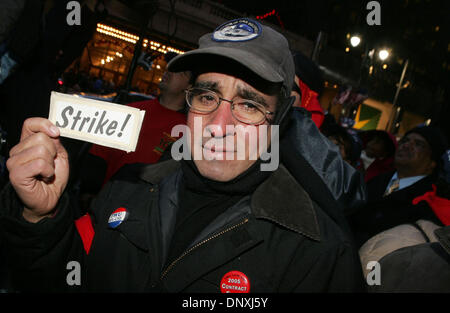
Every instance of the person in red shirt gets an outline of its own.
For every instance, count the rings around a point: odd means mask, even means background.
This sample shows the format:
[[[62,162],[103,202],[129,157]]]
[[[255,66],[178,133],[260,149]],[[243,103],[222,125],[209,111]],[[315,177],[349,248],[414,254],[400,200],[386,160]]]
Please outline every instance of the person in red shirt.
[[[154,99],[145,101],[132,103],[127,105],[146,111],[135,152],[128,153],[124,151],[98,145],[93,145],[90,150],[90,154],[100,157],[106,161],[107,165],[106,173],[104,179],[104,183],[110,179],[123,165],[134,163],[156,163],[168,145],[178,139],[171,136],[171,131],[174,126],[186,123],[186,115],[181,112],[185,107],[185,95],[184,90],[191,86],[191,72],[181,72],[175,73],[166,71],[163,76],[159,86],[161,92],[159,97]]]
[[[375,177],[384,173],[392,171],[395,169],[394,162],[394,157],[397,147],[397,139],[391,134],[382,130],[371,130],[362,134],[363,140],[366,144],[361,156],[362,158],[362,163],[360,169],[364,174],[364,180],[367,182]]]

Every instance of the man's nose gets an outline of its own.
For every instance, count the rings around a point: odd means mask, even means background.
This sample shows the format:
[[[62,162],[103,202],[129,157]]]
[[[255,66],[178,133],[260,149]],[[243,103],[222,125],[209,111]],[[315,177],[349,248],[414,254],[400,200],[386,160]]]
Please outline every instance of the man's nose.
[[[212,137],[224,137],[228,135],[234,135],[228,132],[231,132],[231,128],[226,126],[234,126],[236,122],[232,114],[231,109],[232,104],[228,101],[222,100],[218,108],[214,112],[210,113],[210,118],[206,127],[210,133]]]
[[[412,146],[412,142],[409,140],[405,141],[400,145],[403,146],[405,148],[410,148]]]

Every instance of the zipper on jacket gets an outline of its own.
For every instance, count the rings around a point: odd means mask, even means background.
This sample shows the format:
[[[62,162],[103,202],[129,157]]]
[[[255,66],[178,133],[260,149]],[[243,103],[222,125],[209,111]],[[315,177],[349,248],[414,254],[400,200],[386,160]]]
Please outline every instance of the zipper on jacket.
[[[171,263],[162,274],[160,280],[163,280],[167,274],[179,261],[194,250],[212,240],[226,233],[247,223],[250,220],[246,217],[243,221],[233,226],[227,228],[227,229],[223,230],[216,234],[208,238],[203,240],[187,250],[180,256]]]

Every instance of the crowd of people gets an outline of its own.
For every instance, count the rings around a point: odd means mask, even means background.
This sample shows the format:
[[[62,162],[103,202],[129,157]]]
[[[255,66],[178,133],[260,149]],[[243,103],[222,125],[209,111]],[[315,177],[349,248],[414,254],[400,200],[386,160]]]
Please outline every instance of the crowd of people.
[[[271,28],[251,19],[243,18],[225,23],[199,39],[199,48],[171,59],[160,84],[160,95],[154,99],[126,104],[146,111],[136,151],[128,153],[111,148],[85,143],[74,148],[59,137],[59,132],[42,114],[26,119],[23,125],[7,125],[21,128],[20,140],[9,150],[8,173],[0,199],[0,288],[5,291],[138,291],[161,292],[224,292],[234,290],[260,292],[450,292],[450,229],[449,146],[444,134],[435,126],[416,126],[399,139],[384,130],[358,131],[345,128],[322,108],[319,101],[324,84],[320,69],[300,51],[291,51],[285,37]],[[246,147],[245,159],[172,159],[171,146],[178,139],[170,134],[174,126],[184,124],[193,132],[195,119],[202,120],[201,141],[187,139],[190,152],[198,148],[207,151],[205,138],[221,142],[236,138],[237,132],[224,132],[227,125],[267,126],[279,136],[280,164],[275,171],[262,171],[262,166],[270,162],[258,152],[258,160],[250,159],[252,147]],[[67,284],[67,263],[76,260],[81,266],[82,284]],[[369,284],[368,276],[374,261],[381,265],[381,283]],[[208,154],[223,155],[225,151],[209,148]],[[265,139],[260,132],[257,140],[261,145]]]

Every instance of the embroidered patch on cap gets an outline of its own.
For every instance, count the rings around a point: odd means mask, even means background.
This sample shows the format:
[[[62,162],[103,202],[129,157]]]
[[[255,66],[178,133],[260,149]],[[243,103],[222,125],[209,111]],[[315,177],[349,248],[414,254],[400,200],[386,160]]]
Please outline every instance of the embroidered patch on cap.
[[[108,220],[108,224],[110,228],[115,228],[118,226],[127,218],[128,214],[127,210],[124,208],[119,208],[113,212],[110,216]]]
[[[229,41],[234,42],[246,41],[251,40],[260,36],[262,31],[261,24],[253,20],[249,19],[244,19],[240,18],[242,19],[237,19],[227,22],[216,28],[212,35],[212,40],[216,41],[223,42]]]

